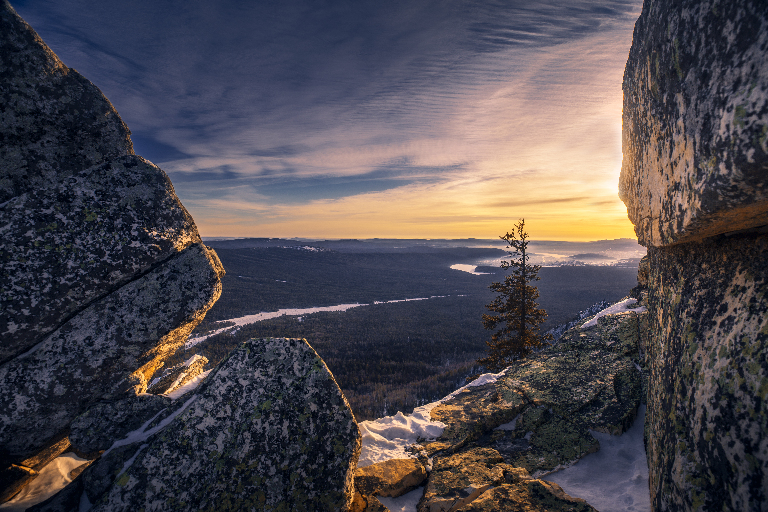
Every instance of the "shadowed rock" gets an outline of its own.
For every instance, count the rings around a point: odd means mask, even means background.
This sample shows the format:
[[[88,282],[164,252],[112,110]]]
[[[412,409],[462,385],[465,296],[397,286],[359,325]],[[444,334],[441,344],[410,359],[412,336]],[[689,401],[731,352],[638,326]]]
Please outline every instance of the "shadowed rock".
[[[768,188],[765,177],[768,172],[768,9],[762,0],[737,0],[726,2],[714,0],[676,0],[661,2],[645,2],[642,13],[636,24],[632,46],[624,75],[623,160],[619,190],[640,243],[646,246],[662,246],[760,226],[768,224]]]
[[[648,349],[651,366],[647,415],[648,449],[652,502],[656,510],[751,510],[768,504],[768,237],[743,235],[650,250],[649,303],[654,334]]]
[[[145,368],[154,366],[160,357],[179,348],[188,333],[220,295],[219,268],[215,267],[205,246],[196,244],[155,270],[121,288],[104,299],[91,305],[24,355],[0,366],[0,442],[12,455],[22,457],[31,453],[63,429],[91,404],[101,400],[112,400],[146,390]]]
[[[619,190],[641,244],[649,246],[647,267],[641,267],[641,279],[646,280],[650,338],[644,344],[650,371],[646,428],[652,507],[656,510],[764,510],[768,501],[768,269],[768,100],[768,10],[763,0],[646,2],[637,24],[624,78],[623,161]]]
[[[111,485],[101,494],[86,486],[86,492],[96,511],[188,509],[277,510],[347,510],[351,505],[354,468],[360,451],[360,433],[351,411],[333,377],[321,359],[303,339],[254,339],[232,352],[208,377],[193,396],[175,401],[178,407],[183,399],[186,407],[169,425],[142,444],[104,457],[103,467],[122,468],[127,456],[132,458],[128,467],[115,475],[106,473]],[[86,470],[84,476],[97,471],[101,462]]]
[[[70,422],[93,403],[117,399],[146,390],[147,381],[182,342],[220,295],[223,269],[214,252],[204,247],[191,217],[175,195],[171,182],[162,170],[133,153],[128,129],[101,91],[75,71],[67,68],[4,0],[0,4],[0,236],[0,461],[3,467],[34,455],[65,436]]]
[[[146,422],[150,420],[163,410],[172,407],[172,399],[157,395],[143,394],[136,396],[132,396],[113,402],[98,403],[90,407],[87,412],[79,416],[71,423],[69,439],[74,448],[89,458],[94,458],[101,452],[110,448],[114,441],[122,439],[130,432],[138,429]]]
[[[163,171],[133,153],[128,129],[100,90],[77,72],[66,67],[4,0],[0,6],[0,162],[0,260],[3,266],[0,275],[0,363],[26,351],[90,303],[151,269],[155,265],[200,240],[194,222],[175,194],[170,181]]]

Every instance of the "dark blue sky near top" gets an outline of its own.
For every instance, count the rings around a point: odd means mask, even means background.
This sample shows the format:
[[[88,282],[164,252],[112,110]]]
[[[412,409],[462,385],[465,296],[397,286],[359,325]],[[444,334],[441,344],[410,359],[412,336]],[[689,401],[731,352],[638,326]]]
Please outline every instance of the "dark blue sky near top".
[[[483,182],[508,183],[529,179],[549,180],[560,171],[529,151],[535,141],[565,136],[560,147],[566,160],[576,161],[575,146],[603,149],[614,173],[620,111],[610,130],[594,129],[595,138],[582,140],[585,127],[568,131],[604,103],[620,100],[620,76],[641,2],[636,0],[510,1],[208,1],[16,0],[11,4],[68,66],[76,69],[105,92],[131,130],[136,152],[164,168],[205,235],[366,236],[351,227],[349,216],[368,206],[371,211],[356,220],[372,228],[368,236],[415,236],[418,225],[444,226],[445,236],[495,233],[498,221],[518,213],[474,210],[484,218],[471,226],[458,219],[459,206],[474,194],[476,204],[504,202],[504,198],[484,197]],[[424,210],[412,209],[408,216],[388,215],[387,205],[414,205],[414,198],[423,198]],[[539,197],[543,204],[569,203],[566,191],[556,197],[548,190]],[[300,230],[320,214],[326,227]],[[603,69],[618,84],[604,85]],[[437,211],[446,203],[454,204],[452,211]],[[585,195],[605,202],[604,193]],[[589,126],[598,127],[607,123],[594,119]],[[542,223],[555,222],[542,212]],[[587,199],[582,209],[596,209]],[[553,151],[543,146],[538,156]],[[374,221],[389,216],[389,224]],[[422,236],[437,235],[426,228]]]

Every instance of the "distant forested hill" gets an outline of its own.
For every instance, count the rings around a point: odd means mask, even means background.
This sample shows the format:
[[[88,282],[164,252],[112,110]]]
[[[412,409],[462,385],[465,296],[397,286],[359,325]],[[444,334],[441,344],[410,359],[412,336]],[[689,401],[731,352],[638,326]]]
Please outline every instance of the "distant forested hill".
[[[270,336],[306,338],[328,364],[360,421],[400,411],[409,412],[414,406],[439,398],[456,388],[471,371],[474,361],[484,352],[489,333],[483,329],[480,319],[493,295],[487,285],[503,277],[499,268],[478,268],[495,274],[477,275],[450,269],[451,264],[476,262],[504,256],[498,249],[449,247],[394,248],[383,243],[374,251],[370,246],[356,247],[354,241],[345,241],[340,251],[306,245],[253,247],[238,240],[240,247],[212,242],[228,274],[223,278],[223,294],[197,331],[209,330],[217,321],[286,308],[301,308],[438,296],[428,300],[364,306],[342,312],[318,313],[301,317],[283,317],[252,324],[212,337],[189,351],[206,355],[214,365],[233,347],[248,338]],[[609,266],[544,267],[539,274],[540,305],[550,313],[545,329],[571,319],[576,313],[601,300],[615,301],[625,296],[636,283],[636,268]]]

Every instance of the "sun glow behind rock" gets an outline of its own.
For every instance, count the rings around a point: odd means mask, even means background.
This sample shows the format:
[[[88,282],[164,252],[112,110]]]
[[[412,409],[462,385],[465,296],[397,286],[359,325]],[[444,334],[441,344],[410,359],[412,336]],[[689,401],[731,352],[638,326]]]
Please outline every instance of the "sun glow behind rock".
[[[105,92],[132,130],[135,150],[167,171],[179,196],[205,236],[488,238],[504,232],[515,220],[525,217],[537,239],[589,240],[635,236],[617,192],[621,155],[622,76],[641,1],[581,0],[566,4],[544,0],[526,4],[490,5],[459,1],[453,10],[418,1],[382,6],[361,3],[345,10],[336,5],[322,9],[302,1],[272,6],[225,1],[219,10],[185,10],[185,23],[178,23],[170,9],[155,5],[129,8],[109,0],[100,11],[44,0],[37,6],[18,6],[67,64],[83,72]],[[160,44],[148,44],[160,33],[165,34]]]

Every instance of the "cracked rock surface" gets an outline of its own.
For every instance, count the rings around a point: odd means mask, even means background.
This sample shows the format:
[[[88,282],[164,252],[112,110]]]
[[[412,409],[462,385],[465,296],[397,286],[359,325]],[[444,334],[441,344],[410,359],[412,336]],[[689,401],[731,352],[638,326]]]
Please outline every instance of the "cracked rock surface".
[[[352,502],[353,476],[361,445],[359,429],[351,411],[332,375],[318,355],[303,339],[252,339],[243,344],[218,365],[194,394],[175,401],[175,407],[187,406],[169,425],[145,441],[112,452],[83,473],[85,489],[94,511],[145,510],[187,510],[191,507],[201,510],[348,510]]]
[[[556,485],[542,480],[547,474],[575,463],[582,457],[599,449],[599,443],[590,430],[620,435],[631,426],[643,396],[643,381],[648,373],[642,369],[643,359],[640,352],[647,323],[647,313],[628,312],[601,317],[596,326],[582,330],[578,326],[566,332],[557,344],[511,365],[496,382],[466,389],[431,411],[431,418],[448,425],[440,438],[414,447],[413,451],[423,458],[432,456],[432,470],[419,507],[420,512],[464,510],[595,510],[582,500],[571,498]]]
[[[675,0],[662,2],[646,1],[637,23],[624,77],[623,140],[623,160],[619,190],[640,243],[646,246],[663,246],[768,224],[768,186],[765,177],[768,172],[768,11],[763,0]]]
[[[0,471],[44,452],[67,435],[70,422],[94,403],[112,402],[145,391],[148,381],[221,295],[222,266],[215,253],[203,245],[191,216],[179,200],[167,175],[157,166],[134,154],[127,126],[98,88],[74,70],[65,66],[5,0],[0,5],[0,272]]]

